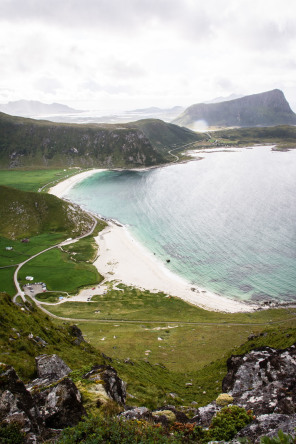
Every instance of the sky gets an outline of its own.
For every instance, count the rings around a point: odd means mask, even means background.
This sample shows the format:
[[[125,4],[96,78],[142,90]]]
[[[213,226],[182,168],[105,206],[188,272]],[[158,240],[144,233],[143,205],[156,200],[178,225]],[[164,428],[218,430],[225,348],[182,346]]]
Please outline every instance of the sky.
[[[0,103],[23,99],[36,100],[47,103],[58,102],[80,109],[121,110],[155,106],[166,108],[178,105],[185,106],[233,94],[244,95],[262,92],[277,88],[283,91],[292,108],[296,112],[296,9],[294,0],[70,0],[0,0]]]

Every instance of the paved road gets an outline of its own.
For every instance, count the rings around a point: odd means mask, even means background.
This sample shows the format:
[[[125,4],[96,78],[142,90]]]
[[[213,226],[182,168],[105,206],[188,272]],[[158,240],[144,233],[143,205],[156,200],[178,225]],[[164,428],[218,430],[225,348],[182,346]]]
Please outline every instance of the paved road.
[[[17,293],[16,294],[13,298],[13,302],[16,303],[16,300],[19,295],[25,303],[26,300],[25,295],[25,294],[23,290],[22,290],[18,281],[18,273],[21,268],[28,262],[47,251],[51,250],[51,249],[59,247],[73,243],[79,240],[92,234],[97,224],[97,220],[92,214],[88,213],[88,215],[92,218],[93,222],[93,225],[90,231],[74,239],[68,240],[66,240],[57,244],[47,248],[32,256],[18,265],[15,271],[14,276],[14,282],[17,289]]]

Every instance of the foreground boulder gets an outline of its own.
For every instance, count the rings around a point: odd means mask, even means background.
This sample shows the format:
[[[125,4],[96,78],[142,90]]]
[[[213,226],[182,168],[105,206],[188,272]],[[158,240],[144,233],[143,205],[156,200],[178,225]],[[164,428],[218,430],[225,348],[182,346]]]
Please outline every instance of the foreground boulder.
[[[65,378],[53,386],[48,387],[34,393],[33,398],[39,409],[42,418],[46,427],[57,429],[76,425],[82,418],[82,416],[86,414],[86,412],[83,406],[81,394],[74,383],[69,378]]]
[[[26,443],[35,443],[40,442],[43,437],[48,436],[48,429],[54,429],[54,430],[76,425],[86,413],[82,403],[81,395],[75,384],[67,376],[71,370],[58,355],[41,355],[36,358],[37,372],[38,378],[33,381],[26,386],[19,378],[13,368],[4,364],[0,364],[0,422],[9,423],[17,423],[20,427],[21,431],[26,433]]]
[[[72,371],[61,358],[57,354],[51,355],[44,355],[39,356],[35,358],[38,378],[47,378],[50,380],[57,380],[62,378],[68,375]]]
[[[230,393],[234,399],[233,403],[248,409],[252,409],[256,416],[257,415],[272,413],[285,414],[293,414],[295,411],[296,399],[296,348],[295,345],[283,350],[278,350],[268,347],[261,347],[241,356],[233,356],[227,360],[228,373],[223,382],[222,387],[224,392]]]
[[[43,421],[40,415],[39,410],[33,398],[23,383],[18,377],[13,367],[4,364],[0,364],[0,421],[7,423],[17,423],[20,427],[22,431],[26,433],[26,442],[31,443],[37,443],[37,436],[42,432],[43,426]]]

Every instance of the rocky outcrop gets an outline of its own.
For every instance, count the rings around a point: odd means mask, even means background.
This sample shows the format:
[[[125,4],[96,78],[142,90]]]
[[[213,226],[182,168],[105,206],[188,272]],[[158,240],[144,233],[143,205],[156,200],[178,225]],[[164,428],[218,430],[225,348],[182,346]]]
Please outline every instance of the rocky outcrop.
[[[28,443],[37,443],[37,436],[42,432],[43,426],[43,421],[39,412],[39,410],[31,395],[23,383],[18,377],[13,367],[4,364],[0,364],[0,421],[7,423],[16,423],[20,425],[22,431],[26,433]]]
[[[33,398],[39,409],[42,418],[46,427],[57,429],[76,425],[86,413],[82,403],[82,398],[80,393],[75,384],[68,378],[66,378],[55,385],[36,392],[33,394]]]
[[[104,365],[100,365],[98,366],[94,366],[91,371],[90,371],[83,376],[84,379],[87,379],[95,383],[90,390],[97,393],[98,397],[98,401],[105,402],[109,399],[114,401],[121,405],[125,405],[126,397],[126,385],[118,376],[116,371],[113,367]]]
[[[274,414],[268,414],[264,415],[261,415],[256,418],[253,423],[252,423],[243,429],[237,434],[236,438],[248,438],[252,443],[259,444],[261,437],[266,436],[271,438],[278,434],[279,430],[281,430],[285,433],[290,434],[295,434],[296,422],[296,414],[292,415]]]
[[[72,344],[79,345],[83,342],[86,342],[84,338],[81,330],[75,325],[71,325],[70,327],[69,325],[69,333],[74,339]]]
[[[55,355],[41,355],[36,358],[37,372],[38,378],[33,381],[26,386],[19,378],[13,368],[4,364],[0,364],[0,421],[7,423],[15,422],[19,425],[21,429],[26,435],[26,442],[31,443],[35,443],[40,442],[41,437],[47,435],[48,428],[53,429],[59,429],[77,424],[86,412],[83,406],[81,395],[75,384],[67,376],[71,370],[62,359]]]
[[[35,358],[38,378],[48,378],[51,380],[57,380],[62,378],[68,375],[72,371],[58,355],[54,354],[55,355],[41,355]]]
[[[224,392],[228,392],[232,395],[234,399],[233,403],[248,409],[252,409],[256,415],[271,413],[290,414],[295,413],[296,395],[296,346],[294,345],[284,350],[278,350],[268,347],[264,347],[256,349],[245,355],[241,356],[232,356],[227,362],[228,372],[223,381],[222,387]]]

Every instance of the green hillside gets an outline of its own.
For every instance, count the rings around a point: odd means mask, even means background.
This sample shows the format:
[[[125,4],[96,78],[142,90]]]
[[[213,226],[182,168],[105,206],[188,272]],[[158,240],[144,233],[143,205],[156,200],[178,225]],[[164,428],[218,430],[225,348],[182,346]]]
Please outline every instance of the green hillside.
[[[191,128],[198,121],[205,121],[209,127],[244,127],[267,126],[280,125],[284,124],[289,125],[296,125],[296,115],[291,109],[282,91],[277,89],[267,92],[246,96],[238,99],[216,103],[206,104],[203,103],[195,104],[186,109],[173,123]]]
[[[291,148],[296,146],[296,126],[280,125],[278,126],[271,127],[251,128],[243,128],[231,129],[216,131],[211,133],[213,139],[223,139],[225,143],[230,142],[241,146],[250,144],[263,143],[277,144],[280,148],[283,147],[291,147]]]
[[[65,236],[70,235],[74,237],[88,230],[93,224],[92,219],[84,212],[76,206],[63,201],[52,195],[43,194],[18,190],[4,186],[0,186],[0,235],[9,239],[18,239],[24,237],[53,232],[56,233],[64,233]]]
[[[138,121],[131,124],[130,125],[135,127],[142,131],[145,135],[158,150],[164,153],[168,152],[168,147],[173,148],[177,148],[189,144],[205,140],[208,138],[202,133],[196,133],[186,128],[177,126],[179,125],[170,124],[166,123],[161,120],[157,119],[144,119]]]
[[[187,130],[154,119],[125,124],[93,124],[89,125],[69,124],[62,124],[10,116],[0,112],[0,169],[31,167],[29,168],[101,167],[123,167],[128,168],[161,164],[172,158],[165,153],[176,146],[181,146],[196,140],[201,140],[199,136]]]

